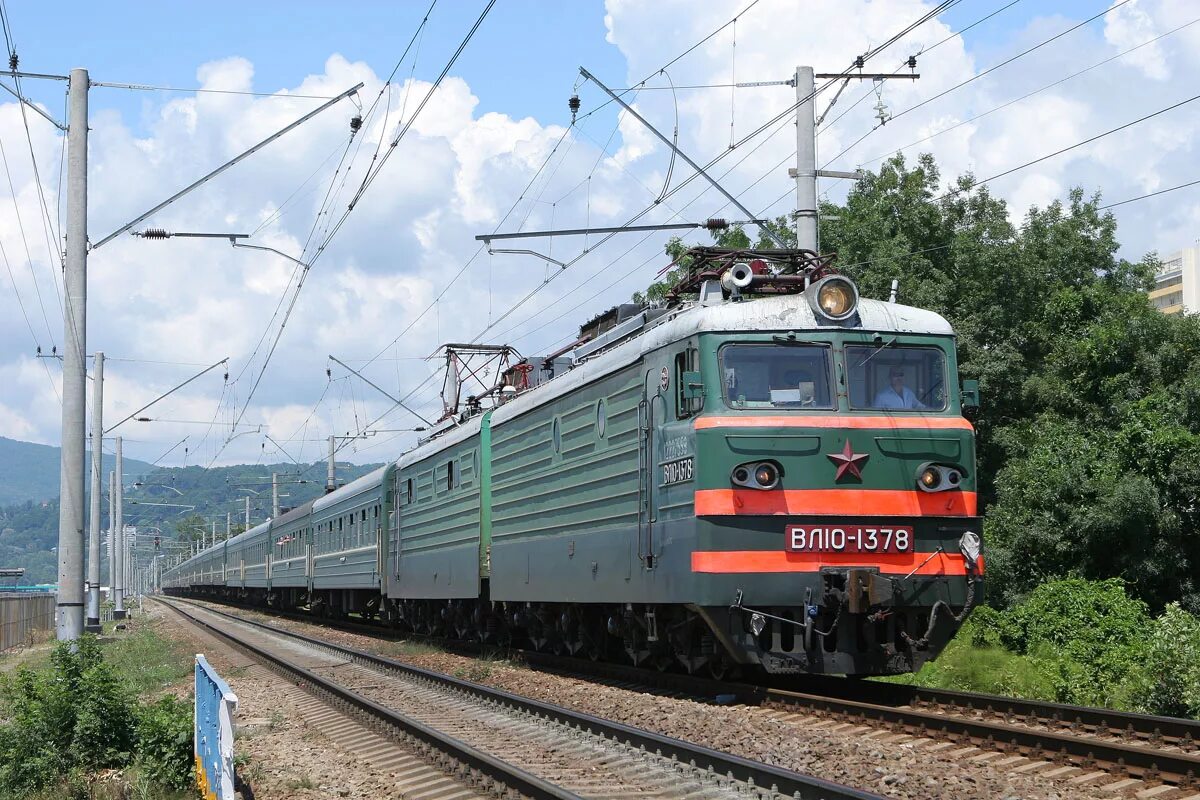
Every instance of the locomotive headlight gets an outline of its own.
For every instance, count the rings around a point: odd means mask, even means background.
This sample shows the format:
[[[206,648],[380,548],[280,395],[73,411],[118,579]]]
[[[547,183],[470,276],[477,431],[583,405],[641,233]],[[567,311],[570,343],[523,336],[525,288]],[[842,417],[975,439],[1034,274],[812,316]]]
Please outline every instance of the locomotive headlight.
[[[933,490],[937,488],[941,482],[942,477],[940,472],[936,467],[930,466],[922,470],[918,479],[922,487],[927,490]]]
[[[958,489],[963,477],[961,470],[957,467],[943,464],[931,463],[921,464],[918,468],[916,479],[918,486],[924,492],[940,492]]]
[[[731,481],[734,485],[753,489],[768,490],[776,488],[780,482],[781,471],[778,465],[772,462],[758,462],[738,465],[734,467],[731,473]]]
[[[851,316],[855,311],[858,300],[858,292],[852,281],[842,276],[831,276],[818,281],[815,287],[815,293],[809,297],[815,297],[814,309],[822,316],[835,321],[841,321]]]
[[[765,462],[758,465],[754,474],[754,479],[760,488],[767,489],[773,488],[779,483],[779,473],[777,468],[769,462]]]

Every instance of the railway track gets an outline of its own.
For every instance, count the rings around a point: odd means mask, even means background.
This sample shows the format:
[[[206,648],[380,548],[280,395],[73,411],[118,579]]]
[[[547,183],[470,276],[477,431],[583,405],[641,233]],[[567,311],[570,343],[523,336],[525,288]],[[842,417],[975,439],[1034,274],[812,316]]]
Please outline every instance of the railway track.
[[[1044,772],[1075,767],[1078,777],[1108,773],[1132,782],[1151,782],[1198,791],[1194,800],[1200,800],[1200,722],[1101,709],[878,682],[822,677],[810,681],[809,691],[727,682],[611,664],[602,664],[540,653],[524,653],[529,665],[571,675],[585,674],[637,688],[709,699],[723,694],[737,701],[790,713],[804,713],[949,742],[972,757],[991,750],[998,758],[1021,756]]]
[[[1154,795],[1200,800],[1200,722],[1087,707],[887,683],[818,676],[777,679],[769,686],[723,681],[523,650],[520,656],[532,667],[578,677],[583,675],[635,689],[707,699],[725,695],[732,700],[795,715],[805,714],[939,740],[963,757],[1008,760],[1026,771],[1098,781],[1114,775],[1116,783],[1135,792],[1149,783],[1182,790]],[[362,623],[315,620],[299,614],[283,614],[288,618],[376,635],[387,632],[383,627]]]
[[[483,686],[191,603],[163,600],[178,613],[315,691],[393,731],[438,760],[440,766],[487,789],[537,798],[616,797],[711,798],[784,797],[819,800],[880,797],[869,793]]]

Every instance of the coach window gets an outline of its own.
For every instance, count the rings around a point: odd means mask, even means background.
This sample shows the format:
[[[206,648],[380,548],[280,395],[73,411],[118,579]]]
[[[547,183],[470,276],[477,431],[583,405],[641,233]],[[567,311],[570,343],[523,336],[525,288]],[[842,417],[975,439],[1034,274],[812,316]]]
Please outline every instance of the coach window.
[[[454,488],[455,480],[455,461],[448,461],[446,467],[446,486],[447,490],[451,490]]]

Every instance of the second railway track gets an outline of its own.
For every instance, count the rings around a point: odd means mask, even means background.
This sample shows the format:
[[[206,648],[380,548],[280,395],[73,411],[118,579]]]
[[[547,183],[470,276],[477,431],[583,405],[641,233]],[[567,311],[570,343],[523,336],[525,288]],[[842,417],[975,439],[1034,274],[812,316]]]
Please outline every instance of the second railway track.
[[[735,695],[738,700],[794,714],[809,713],[843,722],[851,722],[951,742],[961,749],[974,748],[1003,757],[1025,757],[1032,771],[1064,773],[1065,768],[1075,768],[1077,777],[1111,775],[1131,791],[1145,790],[1148,783],[1181,790],[1156,794],[1167,800],[1176,797],[1192,800],[1200,790],[1200,721],[911,686],[819,676],[804,676],[805,692],[785,687],[786,683],[768,686],[722,681],[522,650],[521,656],[532,666],[574,676],[586,675],[638,688],[710,699],[717,695]],[[333,625],[381,634],[386,630],[365,624]],[[285,615],[300,621],[326,623],[301,616]]]
[[[878,795],[822,780],[457,679],[200,606],[163,601],[179,613],[295,678],[390,726],[400,726],[408,737],[448,755],[454,771],[475,773],[479,781],[530,797],[795,798],[807,799],[874,798]]]

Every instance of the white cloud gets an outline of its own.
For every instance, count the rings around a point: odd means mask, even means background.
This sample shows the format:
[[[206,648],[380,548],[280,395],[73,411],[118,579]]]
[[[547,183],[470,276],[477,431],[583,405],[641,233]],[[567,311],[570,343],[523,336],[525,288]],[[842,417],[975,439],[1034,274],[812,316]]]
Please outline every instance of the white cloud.
[[[479,233],[614,224],[650,207],[640,223],[741,216],[700,179],[655,205],[670,164],[670,151],[613,105],[586,117],[607,99],[595,86],[582,85],[580,123],[573,132],[541,119],[481,111],[468,75],[450,75],[394,152],[389,143],[432,86],[426,78],[393,85],[382,101],[387,107],[348,142],[352,103],[338,104],[143,224],[172,230],[254,232],[253,242],[308,260],[347,207],[376,152],[388,162],[312,269],[244,422],[262,425],[298,459],[322,457],[321,436],[353,429],[388,409],[389,401],[336,366],[326,384],[327,353],[359,366],[382,351],[367,373],[390,392],[408,392],[431,373],[427,357],[441,341],[472,338],[543,281],[547,286],[492,331],[525,353],[538,354],[572,338],[575,324],[644,285],[663,266],[662,235],[536,239],[511,244],[575,263],[568,271],[529,256],[476,254]],[[130,456],[152,459],[187,435],[187,463],[207,463],[220,451],[228,426],[208,431],[189,420],[234,421],[259,372],[297,273],[294,263],[267,252],[231,249],[223,240],[141,241],[124,235],[91,253],[88,348],[139,362],[110,362],[105,411],[114,421],[219,357],[231,357],[229,384],[215,371],[155,407],[151,417],[185,422],[127,424]],[[1190,0],[1136,0],[1088,27],[906,115],[901,112],[1076,22],[1057,15],[1021,20],[1021,4],[978,29],[969,48],[940,19],[924,25],[870,63],[891,70],[919,50],[920,82],[887,82],[882,99],[898,117],[835,160],[875,124],[871,86],[854,84],[842,95],[818,141],[823,165],[844,170],[999,105],[1189,21],[1195,10]],[[627,85],[652,75],[649,86],[785,80],[800,62],[835,71],[933,7],[928,0],[764,0],[737,21],[736,64],[730,28],[657,76],[661,64],[729,19],[743,0],[708,4],[607,0],[607,40],[625,57],[627,72],[610,83]],[[361,81],[360,103],[368,108],[383,86],[374,65],[331,54],[321,69],[273,97],[210,93],[154,101],[137,121],[124,119],[95,94],[91,121],[90,230],[94,241],[320,103],[290,95],[332,96]],[[1200,24],[906,151],[935,153],[947,183],[964,170],[985,178],[1176,102],[1190,93],[1177,78],[1200,68]],[[0,134],[16,191],[16,206],[0,183],[1,285],[0,434],[53,443],[58,434],[58,362],[33,360],[33,344],[62,344],[54,231],[44,231],[18,107],[0,102]],[[756,214],[789,212],[794,126],[788,119],[731,153],[728,148],[795,100],[795,88],[778,85],[745,89],[648,89],[636,95],[637,110],[668,135],[679,117],[679,145],[717,178]],[[1188,106],[995,182],[991,190],[1010,201],[1015,220],[1078,184],[1116,201],[1192,178],[1200,110]],[[1200,223],[1200,200],[1185,190],[1165,201],[1121,207],[1121,234],[1129,256],[1190,243]],[[49,208],[55,209],[61,139],[48,122],[29,116]],[[255,90],[254,64],[235,57],[196,66],[205,89]],[[259,434],[230,441],[219,461],[255,460],[275,449]],[[362,459],[395,455],[410,436],[356,444]],[[439,379],[415,393],[411,403],[437,415]],[[468,262],[461,278],[421,320],[412,324]],[[414,419],[399,411],[387,417],[388,427],[411,427]],[[670,186],[679,187],[692,171],[677,160]],[[836,199],[848,189],[844,180],[821,184]],[[30,324],[17,307],[14,282]]]
[[[1119,49],[1123,50],[1153,39],[1160,33],[1151,14],[1135,0],[1113,10],[1106,18],[1104,33],[1106,40]],[[1128,62],[1140,69],[1145,76],[1154,80],[1163,81],[1167,80],[1171,74],[1168,61],[1162,46],[1156,42],[1142,47],[1128,57]]]

